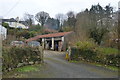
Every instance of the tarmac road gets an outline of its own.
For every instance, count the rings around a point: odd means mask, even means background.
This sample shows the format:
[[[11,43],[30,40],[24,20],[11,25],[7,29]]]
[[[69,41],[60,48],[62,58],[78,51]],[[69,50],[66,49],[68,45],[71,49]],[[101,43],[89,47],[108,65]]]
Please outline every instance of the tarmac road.
[[[44,55],[45,59],[45,62],[48,68],[51,69],[53,76],[50,77],[57,78],[117,78],[118,76],[118,72],[113,71],[102,67],[98,67],[93,65],[82,63],[71,63],[67,61],[64,59],[65,55],[65,53],[61,52],[49,51],[45,51]]]

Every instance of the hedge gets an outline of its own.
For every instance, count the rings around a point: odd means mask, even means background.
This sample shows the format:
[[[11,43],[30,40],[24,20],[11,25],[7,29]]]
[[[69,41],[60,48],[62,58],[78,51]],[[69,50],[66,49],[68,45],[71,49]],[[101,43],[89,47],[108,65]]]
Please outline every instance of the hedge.
[[[94,50],[90,49],[82,49],[74,47],[72,47],[71,50],[71,59],[74,60],[83,60],[96,63],[99,63],[112,66],[120,67],[119,63],[120,59],[120,54],[104,54]]]
[[[117,49],[111,48],[101,47],[92,42],[88,41],[84,41],[82,42],[78,42],[76,43],[76,47],[72,47],[71,50],[71,59],[74,60],[83,60],[91,62],[104,64],[107,65],[119,67],[120,65],[119,64],[120,58],[120,54],[118,54],[119,50]]]
[[[27,46],[23,47],[18,47],[12,46],[14,47],[3,47],[2,49],[3,63],[3,67],[2,68],[3,72],[6,72],[11,70],[20,66],[21,63],[21,66],[28,65],[31,63],[33,64],[42,62],[43,60],[43,53],[39,47],[31,47]]]

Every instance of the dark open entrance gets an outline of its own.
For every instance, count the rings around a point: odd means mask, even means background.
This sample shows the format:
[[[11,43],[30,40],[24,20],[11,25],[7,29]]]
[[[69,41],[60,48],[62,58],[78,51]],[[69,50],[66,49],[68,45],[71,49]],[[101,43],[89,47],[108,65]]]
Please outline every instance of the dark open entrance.
[[[60,40],[54,40],[54,51],[59,51],[59,49],[60,49],[62,45],[61,44],[62,41]],[[45,49],[50,50],[51,50],[52,46],[52,41],[51,40],[47,40],[45,44]]]

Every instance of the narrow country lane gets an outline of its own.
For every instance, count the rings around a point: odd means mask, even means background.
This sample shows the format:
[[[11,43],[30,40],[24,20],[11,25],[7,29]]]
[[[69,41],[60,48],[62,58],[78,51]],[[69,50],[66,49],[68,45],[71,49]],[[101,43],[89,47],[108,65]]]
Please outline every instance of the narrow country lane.
[[[101,67],[97,67],[89,64],[81,63],[71,63],[67,61],[64,59],[65,55],[65,53],[59,52],[49,51],[45,51],[45,56],[44,54],[45,59],[45,63],[48,65],[49,69],[54,70],[51,72],[54,76],[52,77],[59,78],[57,77],[64,78],[113,78],[118,77],[118,76],[117,72],[112,71]]]

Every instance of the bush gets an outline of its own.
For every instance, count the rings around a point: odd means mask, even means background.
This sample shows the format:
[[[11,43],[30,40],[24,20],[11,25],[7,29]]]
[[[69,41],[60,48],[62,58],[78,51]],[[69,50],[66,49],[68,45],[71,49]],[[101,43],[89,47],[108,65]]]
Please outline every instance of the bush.
[[[107,64],[105,65],[117,66],[118,68],[120,59],[120,54],[118,54],[119,50],[114,48],[108,48],[102,47],[98,47],[97,49],[96,47],[96,51],[100,54],[98,54],[100,63]]]
[[[9,24],[7,23],[2,23],[2,27],[3,26],[8,29],[9,29]]]
[[[78,59],[82,60],[80,59],[84,60],[84,59],[88,61],[91,61],[96,60],[96,56],[97,54],[94,50],[88,49],[84,49],[76,48],[72,48],[72,53],[71,51],[72,55],[71,53],[71,59],[76,60],[80,60]]]
[[[105,55],[110,54],[118,54],[118,52],[119,50],[115,48],[111,48],[103,47],[96,47],[95,49],[101,53]]]
[[[6,47],[8,48],[4,47],[3,47],[2,51],[3,51],[2,55],[3,53],[3,72],[4,72],[8,71],[17,67],[19,63],[25,63],[29,64],[29,62],[33,62],[33,63],[37,62],[41,62],[42,60],[42,54],[43,54],[39,49],[38,47],[33,47],[35,48],[31,47],[33,48],[26,46],[28,47]]]
[[[25,37],[23,38],[27,39],[31,37],[34,37],[36,33],[37,32],[32,31],[22,30],[21,31],[17,31],[16,33],[16,37],[20,38],[21,37]]]
[[[75,45],[77,45],[77,47],[72,47],[71,50],[71,59],[76,60],[83,60],[96,63],[101,63],[102,64],[114,66],[119,67],[120,65],[119,64],[120,58],[120,54],[118,54],[118,49],[111,48],[107,48],[97,47],[98,46],[93,43],[87,42],[83,41],[85,42],[79,42]]]
[[[97,46],[94,42],[90,41],[79,41],[81,42],[77,42],[76,45],[77,47],[76,48],[72,48],[72,55],[71,55],[73,59],[77,59],[82,56],[82,58],[83,58],[90,61],[96,59],[95,56],[96,56],[96,52],[94,51],[96,46]],[[75,54],[74,55],[74,53],[75,53]]]
[[[94,42],[90,41],[79,41],[81,42],[77,42],[76,45],[78,48],[83,49],[93,49],[97,46]]]

